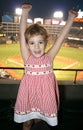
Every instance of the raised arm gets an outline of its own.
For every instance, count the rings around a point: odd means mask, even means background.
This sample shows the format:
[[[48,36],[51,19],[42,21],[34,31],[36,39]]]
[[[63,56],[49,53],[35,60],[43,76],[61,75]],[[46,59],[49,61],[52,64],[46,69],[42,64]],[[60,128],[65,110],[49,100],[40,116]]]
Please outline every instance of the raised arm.
[[[28,4],[23,4],[22,7],[22,13],[20,21],[20,27],[19,31],[20,37],[20,46],[22,55],[24,62],[25,64],[26,62],[26,61],[29,55],[29,51],[25,40],[24,34],[27,27],[27,22],[28,14],[32,7],[32,5]]]
[[[69,13],[68,19],[66,23],[66,24],[62,30],[60,34],[57,38],[57,39],[54,44],[53,47],[48,51],[50,52],[48,52],[52,59],[55,57],[59,50],[62,44],[64,39],[68,33],[72,25],[74,19],[77,15],[77,12],[76,12],[72,10],[70,10]]]

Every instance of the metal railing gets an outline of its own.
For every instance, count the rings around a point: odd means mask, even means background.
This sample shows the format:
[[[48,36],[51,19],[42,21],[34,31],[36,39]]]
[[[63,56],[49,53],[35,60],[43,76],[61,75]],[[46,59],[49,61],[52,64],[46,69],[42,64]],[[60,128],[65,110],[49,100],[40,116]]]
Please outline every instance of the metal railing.
[[[65,69],[55,68],[57,69],[53,68],[53,71],[71,71],[75,72],[73,83],[76,84],[77,80],[77,76],[79,71],[83,71],[83,69]],[[24,68],[22,67],[0,67],[0,69],[7,69],[20,70],[24,70]]]

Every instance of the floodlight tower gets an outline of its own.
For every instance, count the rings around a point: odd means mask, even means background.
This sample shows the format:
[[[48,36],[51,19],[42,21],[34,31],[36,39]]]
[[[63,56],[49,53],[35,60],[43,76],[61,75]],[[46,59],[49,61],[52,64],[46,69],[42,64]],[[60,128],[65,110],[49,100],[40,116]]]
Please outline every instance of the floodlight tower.
[[[18,18],[19,20],[18,21],[20,22],[20,18],[22,13],[22,9],[20,8],[16,8],[15,12],[16,14],[17,16],[18,14]]]
[[[53,15],[54,18],[56,23],[59,24],[60,24],[60,23],[63,19],[63,12],[61,11],[55,11]]]

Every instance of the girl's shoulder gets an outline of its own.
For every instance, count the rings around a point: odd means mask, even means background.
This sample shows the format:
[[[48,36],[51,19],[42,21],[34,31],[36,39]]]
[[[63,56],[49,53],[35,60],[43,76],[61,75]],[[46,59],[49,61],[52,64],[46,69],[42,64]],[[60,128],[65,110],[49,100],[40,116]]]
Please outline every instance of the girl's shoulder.
[[[52,62],[52,59],[49,53],[46,53],[46,58],[47,56],[48,60]]]
[[[30,54],[27,59],[25,63],[25,66],[29,60],[30,58],[31,60],[31,54]]]

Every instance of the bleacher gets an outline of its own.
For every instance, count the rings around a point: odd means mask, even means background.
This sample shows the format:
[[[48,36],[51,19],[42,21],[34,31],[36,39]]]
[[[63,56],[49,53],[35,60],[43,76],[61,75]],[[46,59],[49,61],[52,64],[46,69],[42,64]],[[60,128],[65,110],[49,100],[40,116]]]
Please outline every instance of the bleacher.
[[[7,36],[11,36],[11,35],[15,36],[19,34],[19,23],[6,22],[2,22],[1,28],[2,27],[0,30],[2,29],[2,33],[6,35]],[[68,35],[69,36],[82,38],[83,36],[83,24],[82,26],[83,23],[82,22],[78,23],[76,23],[74,22],[70,31]],[[63,27],[63,25],[44,25],[46,24],[42,25],[45,26],[45,29],[46,27],[49,33],[50,34],[54,35],[52,34],[56,35],[59,34]]]

